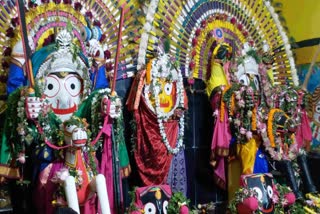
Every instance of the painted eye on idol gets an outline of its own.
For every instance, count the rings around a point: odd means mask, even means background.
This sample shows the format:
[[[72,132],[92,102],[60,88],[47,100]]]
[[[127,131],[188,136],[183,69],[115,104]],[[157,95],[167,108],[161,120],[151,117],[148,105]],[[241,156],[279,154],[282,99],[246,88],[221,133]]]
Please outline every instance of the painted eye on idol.
[[[320,113],[320,104],[317,104],[315,108],[316,113]]]
[[[48,97],[52,97],[56,96],[60,89],[60,84],[57,76],[51,75],[49,75],[46,79],[46,84],[44,94]]]
[[[256,75],[253,79],[255,86],[257,90],[260,90],[259,84],[259,80],[257,76]]]
[[[170,95],[172,91],[173,84],[171,83],[166,83],[164,87],[165,93],[168,95]]]
[[[248,86],[250,81],[248,76],[247,75],[243,75],[239,78],[239,82],[244,85],[247,86]]]
[[[253,189],[257,194],[257,199],[261,202],[263,197],[262,190],[260,188],[256,187],[253,188]]]
[[[82,87],[81,81],[77,76],[73,75],[68,75],[66,79],[64,84],[65,88],[70,95],[74,97],[79,95],[81,91]]]
[[[147,203],[144,207],[144,213],[147,214],[155,214],[156,212],[156,208],[154,204],[149,202],[150,203]]]
[[[268,186],[267,188],[267,192],[270,198],[274,197],[273,196],[273,190],[271,186]]]

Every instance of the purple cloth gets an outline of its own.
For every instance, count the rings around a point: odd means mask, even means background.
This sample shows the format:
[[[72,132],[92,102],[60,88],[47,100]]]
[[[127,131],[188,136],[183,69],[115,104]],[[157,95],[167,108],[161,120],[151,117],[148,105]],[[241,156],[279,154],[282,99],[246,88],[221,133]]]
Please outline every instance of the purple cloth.
[[[175,155],[172,160],[169,172],[167,181],[170,186],[171,186],[172,192],[178,192],[176,191],[182,192],[186,197],[187,191],[187,183],[186,174],[185,157],[184,150],[180,150],[180,152]]]

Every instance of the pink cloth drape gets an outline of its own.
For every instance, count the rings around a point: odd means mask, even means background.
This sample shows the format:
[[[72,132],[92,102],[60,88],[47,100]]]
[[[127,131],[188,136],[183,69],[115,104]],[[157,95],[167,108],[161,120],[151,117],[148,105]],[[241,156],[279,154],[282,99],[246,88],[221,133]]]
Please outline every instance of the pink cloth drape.
[[[103,130],[102,130],[105,135],[104,138],[103,151],[101,159],[100,168],[100,173],[104,175],[106,180],[106,184],[108,195],[110,206],[111,213],[116,213],[116,209],[114,205],[114,191],[113,180],[113,176],[112,149],[112,141],[111,137],[112,125],[113,124],[109,123],[105,125],[104,124]]]
[[[231,134],[228,119],[227,110],[225,110],[224,119],[222,122],[220,119],[220,114],[218,114],[216,122],[214,126],[214,130],[211,147],[212,152],[216,161],[216,168],[214,169],[214,173],[215,179],[217,183],[221,188],[225,189],[226,187],[225,163],[225,157],[228,156],[229,145],[231,138]]]
[[[312,130],[310,126],[310,122],[308,118],[307,114],[305,110],[302,110],[301,115],[301,124],[297,127],[296,136],[296,141],[298,145],[298,148],[301,148],[305,146],[305,142],[309,142],[312,141]]]

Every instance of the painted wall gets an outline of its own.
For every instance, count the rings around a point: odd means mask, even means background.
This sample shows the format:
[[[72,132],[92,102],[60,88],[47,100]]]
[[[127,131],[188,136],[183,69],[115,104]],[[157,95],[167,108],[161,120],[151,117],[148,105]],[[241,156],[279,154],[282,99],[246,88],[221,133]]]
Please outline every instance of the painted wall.
[[[286,20],[290,33],[295,39],[297,42],[303,40],[315,38],[320,38],[320,12],[319,14],[320,8],[320,0],[276,0],[283,3],[283,14]]]
[[[287,27],[289,28],[290,36],[294,37],[296,42],[298,42],[309,39],[320,38],[320,24],[319,26],[320,18],[320,13],[317,11],[320,11],[320,0],[274,0],[277,2],[281,2],[283,5],[282,12],[284,17],[286,21]],[[307,64],[311,62],[316,51],[318,47],[317,45],[295,49],[294,52],[296,56],[296,64],[300,65]],[[320,57],[318,57],[316,62],[320,62]]]

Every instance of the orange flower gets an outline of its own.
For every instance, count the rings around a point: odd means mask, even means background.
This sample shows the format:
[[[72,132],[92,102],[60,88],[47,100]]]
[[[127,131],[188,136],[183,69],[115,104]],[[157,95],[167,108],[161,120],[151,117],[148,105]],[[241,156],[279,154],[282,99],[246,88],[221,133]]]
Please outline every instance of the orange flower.
[[[256,118],[257,111],[257,107],[254,107],[253,111],[252,112],[252,128],[250,128],[254,131],[258,130],[257,129],[257,116]]]

